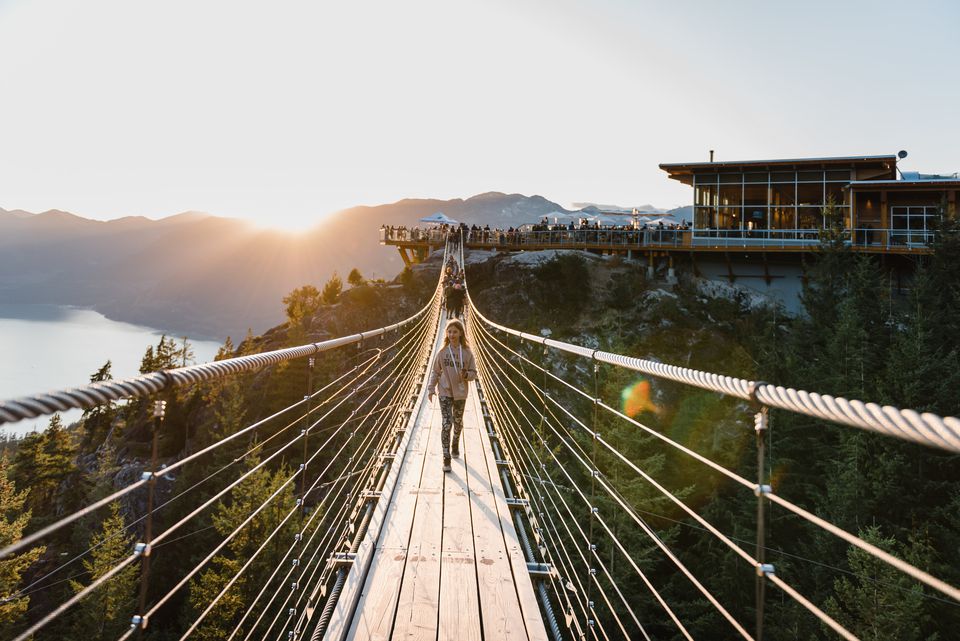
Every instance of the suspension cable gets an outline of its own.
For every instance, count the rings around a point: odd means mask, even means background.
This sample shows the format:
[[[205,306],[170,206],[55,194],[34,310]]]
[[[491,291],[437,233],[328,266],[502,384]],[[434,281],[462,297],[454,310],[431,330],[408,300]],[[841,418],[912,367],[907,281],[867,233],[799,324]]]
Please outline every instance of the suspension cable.
[[[598,521],[610,537],[621,553],[644,583],[654,597],[687,640],[692,641],[692,637],[659,592],[646,575],[639,567],[616,536],[607,526],[605,520],[598,515]],[[582,501],[589,507],[591,507],[588,499],[577,486],[576,483],[551,449],[546,449]],[[498,389],[510,390],[503,383],[501,377],[493,369],[488,370],[498,382]],[[519,406],[515,399],[514,404]],[[486,385],[489,390],[491,385]],[[532,423],[528,422],[533,429]]]

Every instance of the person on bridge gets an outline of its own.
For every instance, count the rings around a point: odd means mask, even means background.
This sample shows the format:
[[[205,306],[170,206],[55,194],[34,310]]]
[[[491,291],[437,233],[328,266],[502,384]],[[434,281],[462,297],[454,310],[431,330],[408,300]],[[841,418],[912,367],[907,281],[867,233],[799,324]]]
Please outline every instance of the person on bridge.
[[[444,343],[434,361],[430,378],[428,383],[429,399],[431,404],[439,386],[439,400],[442,417],[441,439],[443,454],[443,468],[445,472],[451,471],[451,457],[459,458],[459,441],[463,426],[463,415],[468,392],[468,381],[476,380],[476,366],[473,354],[466,344],[464,326],[459,319],[452,319],[447,323]],[[453,433],[451,442],[451,428]]]

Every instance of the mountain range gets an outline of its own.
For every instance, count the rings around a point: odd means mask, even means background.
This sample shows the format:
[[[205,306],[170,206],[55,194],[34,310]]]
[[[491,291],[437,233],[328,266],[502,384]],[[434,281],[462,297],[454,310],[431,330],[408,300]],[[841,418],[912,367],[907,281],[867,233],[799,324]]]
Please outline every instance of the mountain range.
[[[438,211],[464,223],[501,227],[516,226],[554,216],[566,219],[577,213],[541,197],[489,192],[463,200],[407,199],[390,204],[356,207],[337,212],[309,231],[289,233],[259,228],[245,221],[190,211],[158,220],[134,216],[99,222],[56,209],[37,214],[19,210],[0,210],[0,303],[49,303],[93,308],[112,319],[136,323],[198,338],[242,337],[249,328],[257,333],[284,320],[283,295],[308,282],[320,287],[336,270],[343,278],[354,266],[366,277],[392,278],[404,268],[397,251],[377,245],[380,225],[416,226],[418,219]]]

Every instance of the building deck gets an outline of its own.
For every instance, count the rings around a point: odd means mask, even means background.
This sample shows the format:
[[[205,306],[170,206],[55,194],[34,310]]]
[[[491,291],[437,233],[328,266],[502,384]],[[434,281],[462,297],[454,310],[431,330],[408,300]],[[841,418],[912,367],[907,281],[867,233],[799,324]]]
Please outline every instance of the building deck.
[[[430,403],[423,392],[408,426],[402,456],[392,468],[397,473],[389,496],[385,493],[377,510],[385,510],[379,535],[357,553],[369,555],[367,572],[362,572],[363,563],[355,563],[325,638],[359,640],[458,640],[505,639],[519,641],[547,641],[547,636],[523,553],[504,494],[474,383],[470,383],[470,392],[466,406],[460,458],[453,460],[453,472],[442,472],[441,415],[437,399]]]

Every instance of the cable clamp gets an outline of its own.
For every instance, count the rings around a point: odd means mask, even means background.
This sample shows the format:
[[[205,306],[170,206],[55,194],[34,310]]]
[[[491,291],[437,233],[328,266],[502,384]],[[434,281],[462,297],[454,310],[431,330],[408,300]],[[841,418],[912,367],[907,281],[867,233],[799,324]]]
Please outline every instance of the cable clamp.
[[[153,405],[153,418],[158,418],[162,419],[165,417],[166,401],[160,400],[156,400]]]
[[[295,582],[292,582],[290,587],[291,589],[291,591],[293,591],[297,590],[299,586],[298,582],[294,581]]]
[[[148,617],[139,615],[134,615],[131,620],[131,628],[134,629],[140,628],[141,629],[146,629],[148,625]]]
[[[138,556],[148,557],[151,553],[152,547],[149,543],[139,542],[135,545],[134,554]]]
[[[771,485],[761,484],[754,487],[754,494],[758,497],[762,495],[771,494],[773,491]]]
[[[141,481],[149,481],[154,478],[154,473],[152,472],[146,472],[146,471],[141,474]]]
[[[758,563],[756,566],[756,570],[757,576],[775,575],[775,568],[773,564],[766,564]]]
[[[596,544],[591,544],[593,543],[589,544],[589,551],[594,552],[598,549],[597,548]]]
[[[748,397],[752,405],[758,408],[764,406],[759,400],[757,396],[759,389],[760,388],[769,384],[763,381],[762,381],[752,381],[748,387]]]

